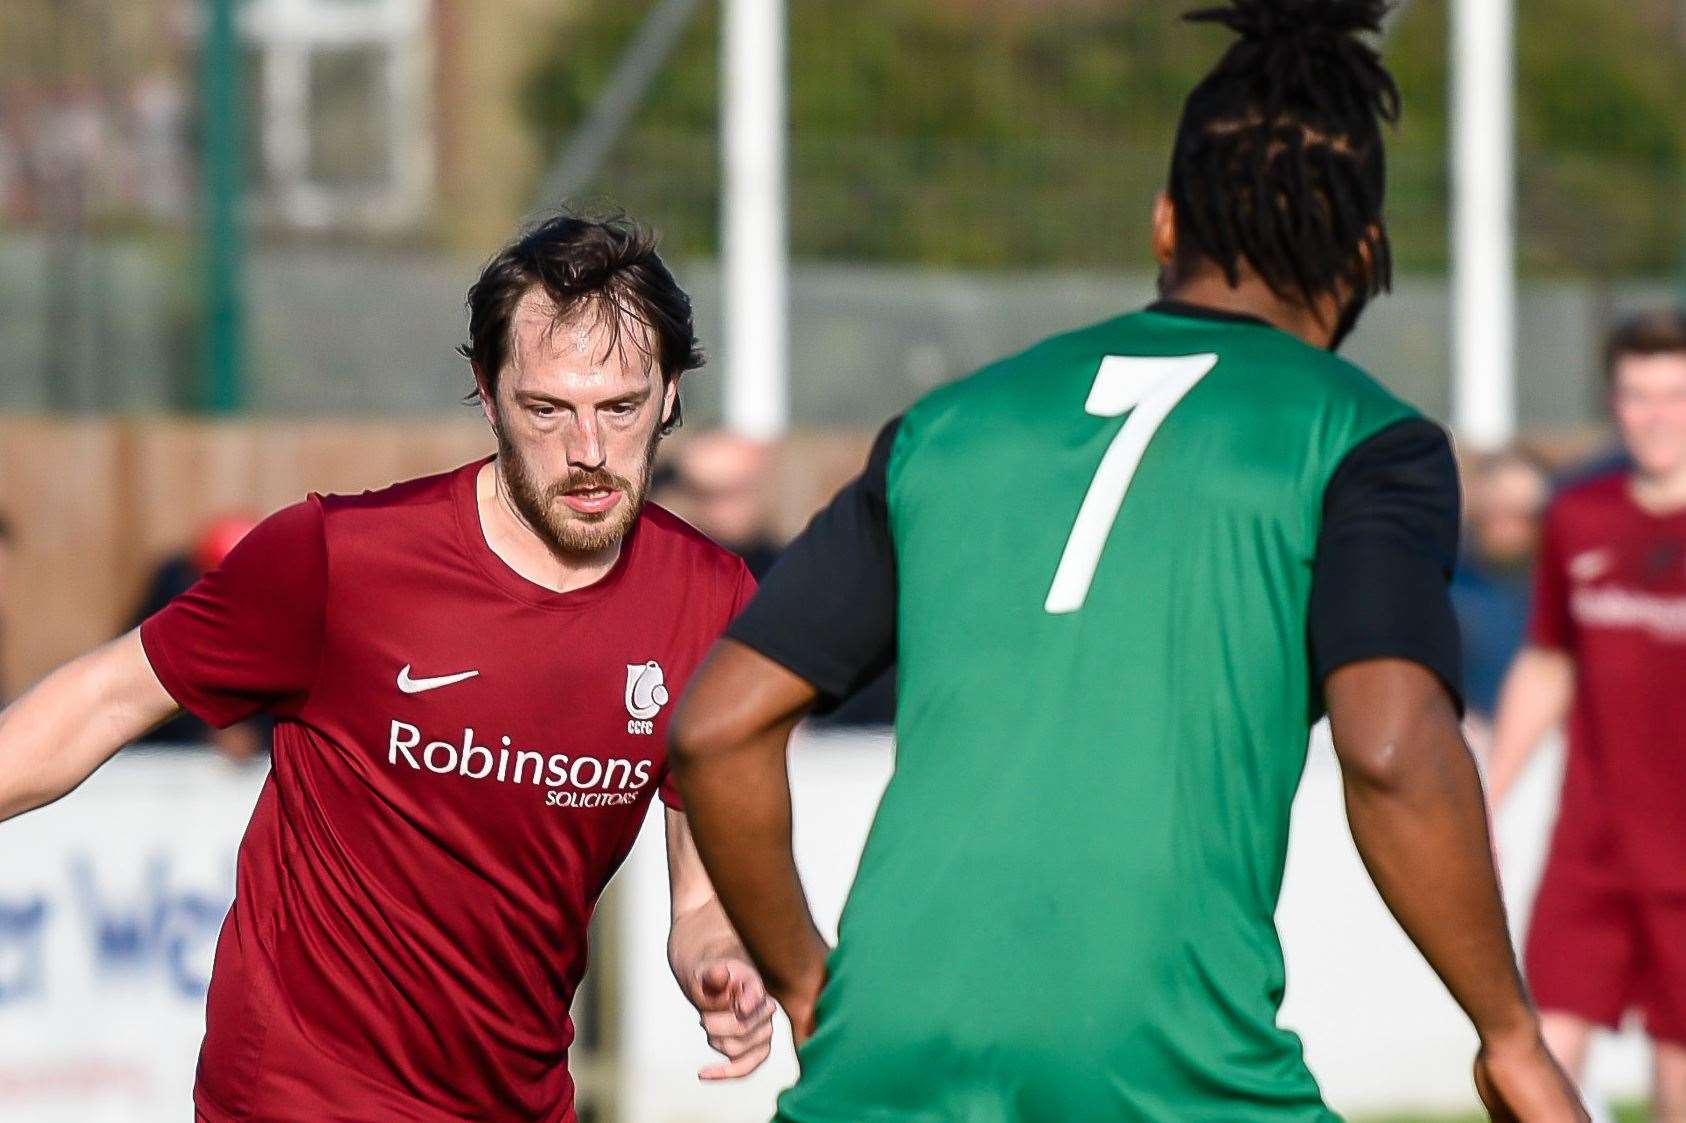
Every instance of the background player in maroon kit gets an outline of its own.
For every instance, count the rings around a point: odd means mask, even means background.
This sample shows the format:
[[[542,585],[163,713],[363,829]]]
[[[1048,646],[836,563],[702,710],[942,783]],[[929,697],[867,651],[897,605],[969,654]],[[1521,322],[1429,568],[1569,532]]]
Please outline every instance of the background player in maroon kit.
[[[1654,313],[1629,322],[1612,337],[1608,362],[1613,412],[1632,466],[1564,490],[1550,508],[1538,568],[1530,639],[1508,676],[1500,701],[1491,770],[1492,799],[1502,801],[1543,736],[1567,715],[1568,759],[1559,813],[1527,940],[1526,965],[1550,1045],[1571,1073],[1582,1070],[1593,1026],[1614,1026],[1628,1009],[1638,1007],[1656,1044],[1655,1109],[1657,1119],[1686,1120],[1686,314]]]
[[[568,1006],[584,971],[587,924],[598,895],[631,846],[654,793],[665,799],[673,899],[671,967],[725,1061],[704,1078],[744,1075],[769,1053],[772,1006],[715,899],[666,776],[667,704],[754,587],[742,562],[663,510],[643,503],[658,439],[678,421],[680,376],[699,365],[689,301],[656,255],[652,238],[627,223],[556,219],[518,240],[489,264],[470,293],[470,358],[497,457],[358,497],[313,497],[266,520],[209,577],[132,633],[61,668],[0,715],[0,818],[62,797],[119,748],[183,707],[219,727],[264,710],[276,716],[273,767],[240,850],[236,899],[219,940],[195,1098],[200,1120],[573,1120]]]

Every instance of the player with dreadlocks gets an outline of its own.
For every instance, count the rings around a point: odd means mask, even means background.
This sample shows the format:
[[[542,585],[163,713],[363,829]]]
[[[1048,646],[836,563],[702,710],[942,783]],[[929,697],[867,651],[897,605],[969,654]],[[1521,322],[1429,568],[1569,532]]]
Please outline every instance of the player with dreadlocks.
[[[796,1029],[803,1075],[778,1108],[788,1123],[1192,1123],[1332,1120],[1294,1034],[1276,1024],[1285,971],[1274,923],[1292,808],[1313,721],[1330,714],[1354,839],[1382,896],[1470,1018],[1481,1042],[1475,1081],[1496,1118],[1548,1123],[1586,1118],[1544,1046],[1507,937],[1480,782],[1460,732],[1458,643],[1446,589],[1458,537],[1458,485],[1446,434],[1332,352],[1389,278],[1382,128],[1399,114],[1399,92],[1369,42],[1387,11],[1381,0],[1237,0],[1193,15],[1239,37],[1188,99],[1152,232],[1164,297],[1150,308],[1052,339],[928,396],[882,432],[863,474],[815,518],[696,676],[672,727],[672,756],[702,856],[727,911]],[[894,657],[901,667],[897,760],[831,954],[816,929],[792,862],[786,745],[797,720],[868,681]]]

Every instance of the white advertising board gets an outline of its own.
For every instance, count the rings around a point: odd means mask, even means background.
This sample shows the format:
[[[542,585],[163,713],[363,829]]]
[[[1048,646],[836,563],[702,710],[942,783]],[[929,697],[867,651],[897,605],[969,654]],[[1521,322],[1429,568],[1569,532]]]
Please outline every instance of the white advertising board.
[[[7,1123],[173,1123],[186,1119],[215,939],[232,895],[234,856],[265,771],[229,766],[209,753],[128,750],[65,801],[0,826],[0,1119]],[[1325,738],[1317,740],[1297,804],[1279,923],[1288,963],[1288,993],[1282,1020],[1303,1034],[1309,1060],[1331,1103],[1344,1113],[1472,1105],[1468,1069],[1474,1042],[1459,1013],[1383,908],[1346,833],[1338,770]],[[618,1054],[596,1062],[593,1084],[608,1095],[611,1123],[731,1123],[768,1118],[774,1097],[796,1072],[785,1037],[762,1072],[739,1084],[702,1086],[694,1072],[712,1056],[666,965],[667,891],[659,818],[653,816],[613,890],[615,946],[594,947],[595,969],[613,973],[617,1022],[607,1033]],[[822,928],[832,933],[894,754],[888,738],[867,735],[806,736],[795,749],[792,769],[798,860]],[[1543,753],[1499,826],[1514,918],[1524,916],[1553,811],[1558,759]],[[1632,1095],[1643,1087],[1645,1055],[1634,1036],[1603,1042],[1595,1055],[1594,1082],[1615,1094]]]
[[[189,1118],[193,1070],[204,1026],[204,996],[218,931],[233,895],[234,855],[263,779],[263,767],[232,767],[207,752],[188,750],[128,750],[65,800],[0,826],[0,1117],[32,1123],[118,1123]]]

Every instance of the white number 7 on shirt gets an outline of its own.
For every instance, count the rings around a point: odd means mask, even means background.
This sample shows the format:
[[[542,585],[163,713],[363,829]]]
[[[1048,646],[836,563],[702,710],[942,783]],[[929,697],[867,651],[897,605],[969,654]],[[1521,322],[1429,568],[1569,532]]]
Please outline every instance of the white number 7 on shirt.
[[[1181,357],[1135,357],[1107,356],[1101,363],[1085,407],[1092,417],[1114,418],[1134,409],[1104,454],[1076,518],[1044,605],[1049,614],[1076,613],[1085,603],[1103,549],[1146,448],[1171,411],[1219,363],[1218,354]]]

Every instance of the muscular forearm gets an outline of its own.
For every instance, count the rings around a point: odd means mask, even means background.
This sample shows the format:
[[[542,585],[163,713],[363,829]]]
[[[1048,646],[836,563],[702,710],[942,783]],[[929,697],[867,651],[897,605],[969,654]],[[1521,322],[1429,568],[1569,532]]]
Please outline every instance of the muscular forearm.
[[[1516,971],[1491,853],[1481,788],[1473,762],[1460,746],[1456,759],[1438,759],[1423,776],[1393,789],[1348,779],[1346,798],[1351,829],[1364,863],[1388,907],[1445,983],[1484,1039],[1531,1027],[1533,1018]]]
[[[1415,672],[1400,672],[1389,680],[1384,669],[1367,680],[1365,670],[1332,680],[1329,694],[1337,751],[1341,757],[1349,820],[1359,852],[1384,901],[1467,1014],[1483,1039],[1490,1042],[1536,1032],[1536,1022],[1516,967],[1494,865],[1484,797],[1475,764],[1462,739],[1449,698]],[[1401,694],[1417,700],[1400,703]]]
[[[0,821],[50,803],[69,793],[121,747],[167,717],[175,707],[146,665],[137,635],[131,633],[56,670],[0,713]]]
[[[791,808],[784,749],[789,727],[772,728],[739,745],[682,743],[674,761],[686,798],[692,831],[723,908],[774,995],[782,999],[816,990],[823,976],[826,947],[813,922],[791,851]]]

